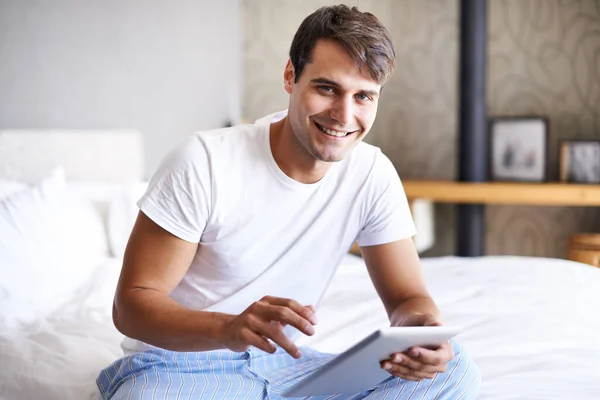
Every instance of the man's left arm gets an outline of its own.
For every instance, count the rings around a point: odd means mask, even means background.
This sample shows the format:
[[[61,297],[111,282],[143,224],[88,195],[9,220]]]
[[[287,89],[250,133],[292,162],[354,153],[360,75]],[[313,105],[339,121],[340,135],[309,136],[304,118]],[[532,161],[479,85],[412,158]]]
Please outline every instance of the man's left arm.
[[[369,272],[372,281],[384,305],[392,326],[433,326],[442,324],[442,316],[427,290],[422,273],[419,257],[411,237],[398,241],[380,245],[361,247],[361,251]],[[394,375],[404,379],[415,380],[429,379],[434,377],[436,373],[444,372],[447,364],[453,357],[451,344],[447,342],[435,350],[418,347],[414,347],[405,352],[391,355],[390,359],[382,362],[382,367]]]

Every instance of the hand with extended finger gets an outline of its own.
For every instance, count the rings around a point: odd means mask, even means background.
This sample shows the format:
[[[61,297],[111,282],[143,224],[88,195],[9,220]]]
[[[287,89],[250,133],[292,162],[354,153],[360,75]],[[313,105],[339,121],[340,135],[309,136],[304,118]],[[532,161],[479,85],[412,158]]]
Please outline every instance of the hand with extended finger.
[[[283,329],[286,325],[290,325],[307,335],[313,335],[315,331],[314,326],[317,322],[314,306],[304,306],[293,300],[279,297],[266,296],[251,305],[241,314],[230,319],[224,329],[224,343],[226,347],[233,351],[239,352],[246,351],[251,345],[271,354],[276,351],[276,344],[282,348],[294,358],[300,358],[301,354],[297,346],[284,334]]]

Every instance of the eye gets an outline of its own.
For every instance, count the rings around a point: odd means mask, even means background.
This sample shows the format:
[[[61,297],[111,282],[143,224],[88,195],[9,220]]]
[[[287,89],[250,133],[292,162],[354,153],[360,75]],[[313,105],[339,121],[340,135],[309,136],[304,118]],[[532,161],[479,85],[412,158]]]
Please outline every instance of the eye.
[[[334,93],[335,89],[331,86],[321,85],[317,87],[320,91],[327,93]]]
[[[359,93],[354,96],[360,101],[363,102],[371,101],[372,99],[371,97],[366,94],[362,93]]]

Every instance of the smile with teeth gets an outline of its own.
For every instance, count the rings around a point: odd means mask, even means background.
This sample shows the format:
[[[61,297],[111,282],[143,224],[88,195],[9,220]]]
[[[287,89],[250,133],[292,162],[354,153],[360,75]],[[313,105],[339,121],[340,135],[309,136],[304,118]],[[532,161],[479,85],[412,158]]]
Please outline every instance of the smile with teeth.
[[[344,137],[349,134],[353,132],[353,131],[346,132],[342,131],[338,131],[330,129],[327,128],[315,122],[315,125],[324,133],[331,136],[340,137]]]

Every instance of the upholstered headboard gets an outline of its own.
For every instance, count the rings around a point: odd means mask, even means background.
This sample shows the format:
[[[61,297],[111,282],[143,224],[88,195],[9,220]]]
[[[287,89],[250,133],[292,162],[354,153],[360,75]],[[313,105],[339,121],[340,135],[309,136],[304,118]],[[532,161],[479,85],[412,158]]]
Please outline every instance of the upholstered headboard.
[[[11,130],[9,131],[0,131],[0,179],[7,179],[31,182],[39,181],[52,169],[59,166],[63,168],[68,180],[93,181],[111,183],[138,182],[143,178],[143,138],[140,132],[130,130]]]

